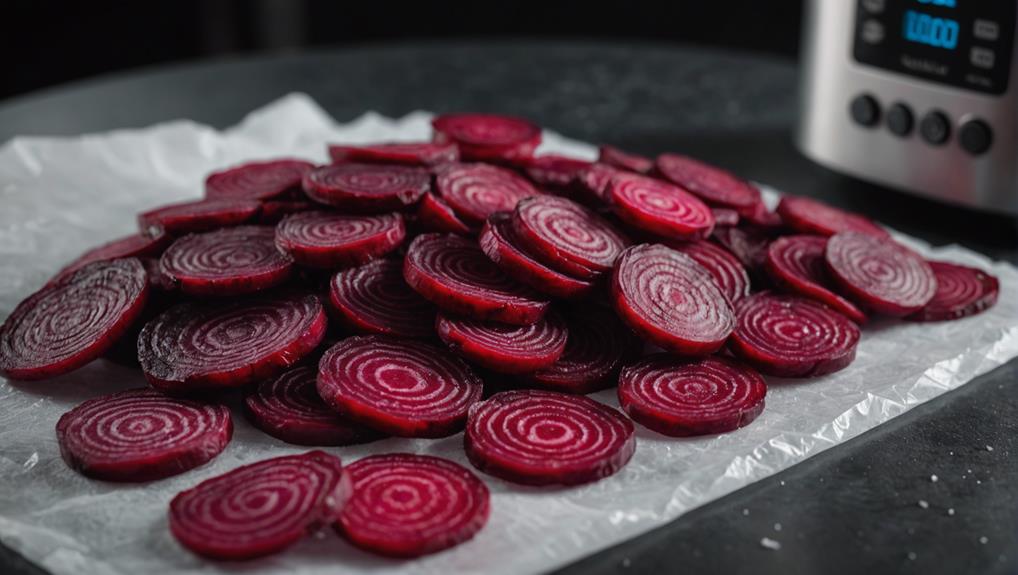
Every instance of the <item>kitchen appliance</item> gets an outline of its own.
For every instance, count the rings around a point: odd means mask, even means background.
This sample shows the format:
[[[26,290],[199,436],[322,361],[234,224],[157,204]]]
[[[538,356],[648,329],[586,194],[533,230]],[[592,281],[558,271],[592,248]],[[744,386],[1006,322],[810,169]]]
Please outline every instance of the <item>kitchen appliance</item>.
[[[1018,214],[1018,42],[1016,38],[1018,0],[807,0],[804,23],[799,123],[796,136],[799,149],[811,159],[834,170],[924,196],[992,211]]]

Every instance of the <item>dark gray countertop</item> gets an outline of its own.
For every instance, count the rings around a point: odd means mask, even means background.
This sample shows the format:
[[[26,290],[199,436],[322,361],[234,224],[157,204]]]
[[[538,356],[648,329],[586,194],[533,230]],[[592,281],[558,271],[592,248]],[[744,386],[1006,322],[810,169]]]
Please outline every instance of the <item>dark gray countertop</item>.
[[[1018,262],[1018,229],[1015,220],[933,203],[842,177],[808,162],[794,150],[790,136],[795,114],[795,63],[693,48],[572,43],[502,42],[398,45],[204,63],[112,76],[0,102],[0,142],[19,134],[75,134],[187,118],[222,128],[238,122],[245,113],[291,91],[306,91],[340,122],[372,109],[395,117],[416,109],[493,111],[523,115],[573,138],[618,145],[638,152],[683,151],[728,167],[747,177],[864,212],[900,230],[938,244],[959,243],[997,258]],[[1018,400],[1015,396],[1018,362],[1014,361],[843,445],[695,511],[656,531],[588,558],[562,571],[579,575],[622,572],[819,573],[1013,573],[1018,571],[1018,464]],[[0,549],[0,571],[27,574],[40,572],[9,551]],[[760,539],[767,536],[783,541],[780,552],[761,548]],[[928,510],[918,507],[919,499],[930,501]]]

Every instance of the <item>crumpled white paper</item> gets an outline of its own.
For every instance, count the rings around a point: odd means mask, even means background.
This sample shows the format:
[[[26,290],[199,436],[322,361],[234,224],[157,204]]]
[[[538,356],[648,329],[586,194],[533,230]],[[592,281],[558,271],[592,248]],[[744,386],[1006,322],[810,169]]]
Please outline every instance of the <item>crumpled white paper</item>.
[[[60,415],[85,399],[116,390],[145,385],[141,372],[99,361],[57,380],[13,385],[0,377],[0,540],[56,575],[229,572],[306,574],[381,573],[533,573],[551,569],[661,525],[686,512],[834,446],[966,382],[1018,355],[1018,269],[958,247],[931,248],[918,240],[898,236],[925,255],[981,267],[997,275],[1003,288],[996,308],[962,321],[928,324],[885,322],[866,326],[855,363],[840,373],[799,382],[771,379],[765,412],[749,427],[713,438],[670,439],[639,428],[637,454],[620,473],[591,485],[567,489],[524,488],[484,476],[493,494],[491,520],[474,540],[446,552],[413,561],[384,560],[352,548],[328,530],[283,553],[239,566],[205,562],[181,548],[167,531],[166,508],[174,493],[245,463],[304,450],[284,444],[250,427],[237,410],[235,439],[213,463],[176,477],[143,485],[118,485],[89,480],[68,469],[60,458],[53,428]],[[251,114],[239,126],[222,132],[185,120],[146,128],[70,138],[17,138],[0,147],[0,318],[86,247],[133,231],[135,213],[168,202],[200,197],[205,173],[240,161],[286,155],[325,161],[325,143],[428,138],[429,115],[420,111],[395,121],[371,113],[339,126],[306,95],[290,95]],[[439,441],[392,439],[357,447],[328,449],[350,462],[372,452],[405,451],[435,454],[466,464],[459,435]],[[543,150],[590,158],[596,152],[591,146],[546,133]],[[594,395],[599,400],[617,406],[613,390]]]

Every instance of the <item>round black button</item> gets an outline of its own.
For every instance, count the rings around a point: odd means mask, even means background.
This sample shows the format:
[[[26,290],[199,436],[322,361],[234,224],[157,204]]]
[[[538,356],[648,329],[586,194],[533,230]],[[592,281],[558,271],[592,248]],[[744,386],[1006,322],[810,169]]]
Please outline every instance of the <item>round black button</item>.
[[[914,123],[913,113],[909,107],[902,103],[894,103],[888,110],[886,116],[886,123],[890,131],[896,135],[903,137],[911,133]]]
[[[991,128],[984,122],[980,120],[971,120],[962,125],[959,132],[959,141],[962,148],[966,151],[973,155],[978,155],[987,151],[991,146],[993,137]]]
[[[919,131],[924,140],[932,145],[943,145],[949,138],[951,129],[948,117],[943,113],[939,111],[931,111],[924,116],[919,125]]]
[[[880,110],[879,105],[875,98],[869,95],[864,94],[856,97],[852,100],[850,107],[851,116],[855,122],[863,126],[871,127],[877,124],[880,118]]]

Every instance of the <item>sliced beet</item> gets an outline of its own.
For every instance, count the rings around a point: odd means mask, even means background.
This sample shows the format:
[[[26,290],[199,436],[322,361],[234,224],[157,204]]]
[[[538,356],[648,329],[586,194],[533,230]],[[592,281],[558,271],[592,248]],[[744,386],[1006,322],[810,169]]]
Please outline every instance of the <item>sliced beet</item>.
[[[103,355],[122,336],[129,330],[144,308],[150,292],[146,270],[138,259],[129,258],[107,262],[95,262],[53,281],[18,304],[0,327],[0,374],[12,380],[36,380],[50,378],[70,372]]]
[[[554,154],[547,154],[527,159],[522,165],[524,171],[530,180],[543,188],[555,190],[564,190],[571,186],[577,174],[582,170],[590,166],[593,162]]]
[[[177,304],[146,324],[138,338],[138,356],[146,377],[153,387],[166,393],[179,394],[245,385],[274,377],[312,352],[324,338],[327,322],[323,307],[316,296],[280,295],[256,297],[243,301]]]
[[[136,234],[117,239],[87,251],[59,271],[50,282],[56,281],[92,263],[128,258],[143,258],[158,257],[172,241],[172,237],[161,228],[153,227],[143,233]]]
[[[331,407],[348,418],[376,430],[396,436],[436,438],[451,435],[463,429],[469,407],[482,397],[482,382],[464,362],[449,352],[433,345],[413,340],[402,340],[386,336],[356,336],[345,339],[328,350],[320,361],[317,385],[319,394]]]
[[[471,228],[457,216],[455,211],[443,200],[430,193],[424,195],[418,205],[416,214],[419,227],[427,232],[454,233],[466,235],[471,233]]]
[[[628,171],[641,174],[648,174],[654,169],[654,162],[649,158],[639,155],[627,152],[611,146],[603,145],[599,147],[599,155],[598,162],[617,168]]]
[[[87,400],[63,415],[57,423],[56,432],[62,457],[70,467],[91,478],[121,482],[144,482],[176,475],[206,463],[221,453],[232,437],[233,426],[229,409],[221,405],[209,405],[187,400],[169,398],[154,390],[144,388],[124,391]]]
[[[734,303],[750,293],[750,278],[745,268],[739,260],[727,250],[710,242],[700,241],[678,244],[671,247],[676,250],[689,256],[708,271],[718,286],[730,302]]]
[[[660,180],[634,174],[621,174],[614,177],[608,189],[608,201],[619,218],[638,229],[669,239],[692,240],[707,238],[716,223],[712,212],[700,199],[678,187]]]
[[[280,285],[291,277],[293,269],[293,260],[275,247],[275,228],[267,226],[240,226],[185,236],[175,241],[163,254],[160,261],[161,270],[174,280],[184,294],[200,296],[229,296],[253,293]]]
[[[515,326],[439,315],[436,325],[439,337],[457,354],[480,366],[502,373],[527,373],[548,367],[555,363],[564,352],[568,334],[568,329],[563,319],[556,312],[550,312],[537,322],[527,326]]]
[[[401,209],[416,204],[431,188],[431,176],[425,168],[390,165],[350,163],[322,167],[307,173],[303,180],[303,188],[308,197],[316,202],[359,213],[383,213]]]
[[[400,260],[382,259],[361,266],[336,273],[330,284],[330,307],[336,317],[348,329],[361,334],[378,334],[421,339],[434,336],[435,311],[433,306],[405,283],[402,271],[403,265]]]
[[[637,422],[654,431],[676,437],[722,433],[746,426],[763,411],[767,385],[758,373],[730,358],[718,356],[695,359],[683,359],[665,354],[656,354],[623,369],[619,378],[618,396],[622,409]]]
[[[373,430],[344,419],[328,406],[318,394],[316,384],[318,369],[313,366],[297,366],[275,378],[263,381],[244,399],[248,416],[258,428],[287,443],[311,446],[343,446],[362,443],[378,439],[381,435]]]
[[[273,200],[261,202],[261,207],[257,222],[261,224],[275,225],[287,215],[316,210],[320,208],[319,204],[305,200],[295,199],[287,200]]]
[[[471,408],[465,438],[466,453],[471,463],[481,471],[515,483],[534,485],[562,484],[573,485],[595,481],[614,474],[626,464],[634,453],[636,446],[633,423],[617,410],[586,397],[547,391],[517,390],[498,393]]]
[[[734,210],[726,208],[709,208],[714,218],[715,224],[716,227],[727,226],[734,226],[738,225],[740,218],[739,213]]]
[[[889,233],[878,225],[864,216],[839,209],[814,199],[801,196],[783,196],[776,210],[784,224],[801,233],[828,236],[845,231],[853,231],[872,235],[881,238],[889,238]]]
[[[829,238],[825,251],[825,261],[831,277],[841,292],[863,307],[878,313],[898,317],[913,313],[923,308],[935,295],[937,288],[937,279],[928,263],[912,250],[892,240],[858,232],[841,232]]]
[[[390,252],[400,245],[406,236],[406,230],[402,216],[398,213],[378,215],[345,215],[332,212],[314,211],[295,214],[286,217],[275,228],[275,241],[277,248],[289,254],[297,264],[315,268],[332,269],[364,264]]]
[[[735,320],[730,303],[707,270],[690,257],[662,245],[645,245],[629,247],[619,258],[612,275],[611,284],[612,296],[616,311],[621,319],[642,338],[666,350],[685,355],[705,355],[718,351],[731,333]]]
[[[598,208],[603,206],[608,200],[608,191],[613,178],[623,172],[619,169],[602,163],[596,163],[579,171],[574,180],[574,187],[576,191],[573,195],[577,201],[591,207]]]
[[[217,228],[236,226],[251,220],[260,213],[261,203],[255,200],[235,198],[216,200],[206,199],[169,205],[144,212],[138,216],[139,227],[143,230],[150,230],[153,226],[163,228],[167,233],[176,235],[213,230]]]
[[[767,249],[774,238],[772,234],[762,229],[746,227],[724,227],[715,229],[711,237],[734,255],[743,265],[747,270],[755,272],[763,269],[766,263]]]
[[[997,301],[999,290],[999,282],[996,277],[978,269],[947,262],[928,261],[937,281],[937,289],[932,299],[919,311],[907,316],[909,320],[927,322],[959,319],[980,313],[993,306]]]
[[[489,491],[483,482],[471,471],[451,461],[433,456],[397,453],[368,456],[347,467],[353,486],[353,494],[344,508],[336,528],[349,541],[358,547],[381,555],[402,558],[412,558],[440,551],[470,540],[486,523],[490,512]]]
[[[304,454],[282,456],[246,465],[207,480],[176,495],[169,505],[169,524],[171,533],[185,547],[197,554],[214,559],[231,560],[251,559],[275,553],[294,544],[314,528],[336,521],[351,493],[351,482],[338,458],[321,451],[312,451]]]
[[[664,178],[696,195],[713,206],[731,208],[742,214],[751,214],[762,201],[760,191],[748,182],[721,168],[679,154],[661,154],[656,161],[656,169]]]
[[[757,205],[755,210],[749,213],[742,215],[740,219],[746,223],[757,227],[771,230],[780,231],[784,226],[784,221],[778,213],[767,208],[768,207],[762,202]]]
[[[206,197],[210,199],[238,199],[267,200],[278,199],[291,193],[300,191],[302,177],[315,167],[309,162],[290,159],[248,163],[209,175],[205,183]]]
[[[438,169],[435,184],[439,195],[466,224],[480,227],[489,215],[498,211],[513,210],[520,201],[528,197],[540,195],[539,191],[525,179],[510,170],[486,164],[451,164]]]
[[[463,158],[467,160],[500,161],[510,161],[531,156],[541,141],[541,132],[539,127],[525,120],[508,116],[488,114],[468,114],[462,113],[437,116],[432,122],[435,143],[457,143]]]
[[[511,212],[497,212],[489,217],[479,237],[479,243],[482,251],[510,277],[553,297],[562,298],[573,298],[590,292],[595,286],[594,282],[573,277],[556,271],[538,261],[525,252],[516,236],[511,223]]]
[[[367,145],[343,145],[333,144],[328,147],[329,155],[334,163],[347,163],[351,162],[368,163],[397,164],[423,166],[433,166],[445,163],[455,162],[459,161],[459,151],[455,143],[415,142],[397,142]]]
[[[455,235],[424,234],[417,237],[410,245],[404,263],[404,277],[409,285],[424,297],[448,312],[477,319],[497,321],[517,325],[527,325],[535,322],[543,316],[550,303],[534,290],[509,278],[492,262],[488,259],[475,242]]]
[[[846,368],[854,359],[861,332],[855,323],[825,305],[798,296],[759,292],[741,300],[736,306],[737,322],[729,342],[730,350],[745,362],[765,374],[783,377],[812,377],[831,373]]]
[[[824,254],[827,243],[827,237],[812,235],[793,235],[779,238],[770,244],[767,252],[766,269],[775,285],[786,291],[810,298],[825,304],[859,324],[866,323],[867,316],[856,306],[827,287],[830,282],[826,268]]]

